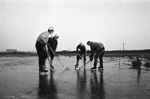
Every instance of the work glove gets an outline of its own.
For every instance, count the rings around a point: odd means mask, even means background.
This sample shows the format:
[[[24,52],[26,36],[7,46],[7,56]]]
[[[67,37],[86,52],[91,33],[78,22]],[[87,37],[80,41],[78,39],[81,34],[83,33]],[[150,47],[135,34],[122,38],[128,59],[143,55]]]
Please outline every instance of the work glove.
[[[90,55],[90,61],[93,61],[93,57],[94,56]]]

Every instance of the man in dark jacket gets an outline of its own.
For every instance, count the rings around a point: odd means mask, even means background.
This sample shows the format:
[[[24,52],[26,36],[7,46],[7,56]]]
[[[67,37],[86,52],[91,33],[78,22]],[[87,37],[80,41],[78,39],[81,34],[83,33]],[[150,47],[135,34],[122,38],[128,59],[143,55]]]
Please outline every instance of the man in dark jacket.
[[[48,51],[49,53],[47,54],[50,55],[51,61],[49,59],[50,63],[51,68],[54,68],[53,64],[54,54],[56,50],[58,43],[57,39],[60,37],[57,35],[53,36],[55,37],[50,37],[47,43]],[[49,57],[50,56],[48,56],[48,57]]]
[[[87,45],[89,45],[91,49],[90,60],[91,62],[93,59],[93,57],[95,53],[94,62],[94,67],[90,68],[92,69],[96,69],[98,57],[100,61],[100,64],[99,69],[103,69],[103,57],[105,49],[103,44],[101,43],[89,41],[88,40]]]
[[[77,57],[77,61],[75,67],[78,67],[79,63],[79,59],[82,59],[82,56],[84,60],[83,61],[85,66],[86,62],[86,49],[85,44],[84,46],[81,42],[78,46],[77,44],[76,50],[78,54]]]

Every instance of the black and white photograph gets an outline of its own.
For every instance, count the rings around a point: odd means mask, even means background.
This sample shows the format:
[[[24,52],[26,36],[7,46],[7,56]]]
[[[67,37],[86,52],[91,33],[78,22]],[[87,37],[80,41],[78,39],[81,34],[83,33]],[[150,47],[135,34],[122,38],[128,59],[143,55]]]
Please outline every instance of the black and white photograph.
[[[0,0],[0,99],[150,99],[150,0]]]

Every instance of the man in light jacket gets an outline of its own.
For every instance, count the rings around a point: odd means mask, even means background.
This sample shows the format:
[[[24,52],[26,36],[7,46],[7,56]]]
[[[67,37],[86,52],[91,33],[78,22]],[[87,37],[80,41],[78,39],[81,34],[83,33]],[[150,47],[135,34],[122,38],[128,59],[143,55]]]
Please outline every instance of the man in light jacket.
[[[47,44],[49,37],[49,35],[53,36],[52,35],[54,31],[54,27],[49,27],[48,30],[40,34],[37,39],[36,42],[35,46],[36,48],[39,59],[39,72],[48,72],[48,70],[46,70],[46,66],[45,66],[47,55]]]

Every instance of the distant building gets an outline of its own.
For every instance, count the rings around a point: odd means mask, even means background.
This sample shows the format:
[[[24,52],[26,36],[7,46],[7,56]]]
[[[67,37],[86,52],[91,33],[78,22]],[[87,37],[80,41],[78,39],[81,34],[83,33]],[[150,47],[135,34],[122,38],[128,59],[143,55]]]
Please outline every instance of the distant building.
[[[6,52],[11,53],[17,52],[17,49],[6,49]]]

